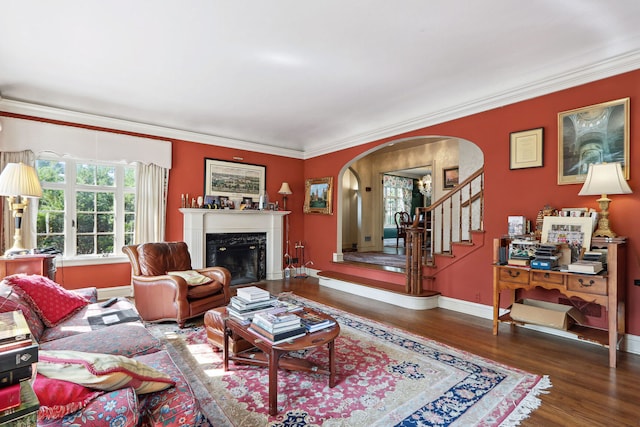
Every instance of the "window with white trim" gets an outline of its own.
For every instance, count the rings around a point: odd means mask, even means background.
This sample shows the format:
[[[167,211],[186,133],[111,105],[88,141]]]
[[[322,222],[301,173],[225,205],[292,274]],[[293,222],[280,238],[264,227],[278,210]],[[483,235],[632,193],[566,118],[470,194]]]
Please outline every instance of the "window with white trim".
[[[133,238],[135,215],[135,189],[136,181],[135,166],[111,162],[96,162],[76,159],[42,156],[36,160],[36,166],[43,190],[43,195],[39,202],[37,218],[37,248],[53,248],[63,253],[65,257],[106,256],[121,253],[121,247],[133,243]]]

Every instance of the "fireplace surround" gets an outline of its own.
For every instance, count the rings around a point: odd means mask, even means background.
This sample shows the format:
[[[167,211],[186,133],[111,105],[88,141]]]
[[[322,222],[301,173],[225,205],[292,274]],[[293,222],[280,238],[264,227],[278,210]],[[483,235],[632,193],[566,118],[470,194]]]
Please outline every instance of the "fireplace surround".
[[[183,215],[183,239],[189,246],[193,269],[202,268],[207,265],[206,234],[243,233],[265,233],[265,264],[267,280],[282,279],[283,257],[283,219],[290,211],[229,210],[181,208],[180,211]]]

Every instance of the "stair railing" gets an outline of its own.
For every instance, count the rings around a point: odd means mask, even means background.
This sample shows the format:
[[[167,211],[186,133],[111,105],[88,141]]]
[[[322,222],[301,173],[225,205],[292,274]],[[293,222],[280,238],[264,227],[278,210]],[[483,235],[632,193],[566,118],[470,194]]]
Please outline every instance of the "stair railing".
[[[471,231],[480,231],[484,229],[484,170],[483,166],[442,197],[429,206],[416,208],[416,216],[411,228],[416,229],[422,234],[421,242],[422,252],[421,257],[422,265],[434,265],[434,254],[451,254],[452,243],[465,242],[471,243],[472,237]],[[409,246],[407,252],[408,264],[412,258],[416,261],[413,257]]]

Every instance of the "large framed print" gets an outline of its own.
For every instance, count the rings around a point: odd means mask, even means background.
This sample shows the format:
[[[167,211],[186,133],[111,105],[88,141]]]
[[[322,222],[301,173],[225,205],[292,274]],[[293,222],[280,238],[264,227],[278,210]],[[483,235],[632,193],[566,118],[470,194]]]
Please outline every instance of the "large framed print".
[[[543,167],[543,128],[539,128],[524,131],[514,132],[510,133],[510,169],[515,169],[539,167]]]
[[[332,201],[333,181],[332,177],[327,177],[323,178],[306,179],[305,192],[304,213],[332,214]]]
[[[607,162],[605,163],[620,162],[626,179],[629,179],[629,97],[617,100],[598,104],[559,113],[558,118],[558,151],[559,155],[558,166],[558,184],[571,184],[584,182],[588,171],[589,164]]]
[[[224,196],[230,198],[240,198],[248,197],[256,199],[265,192],[266,166],[225,161],[205,158],[205,180],[204,191],[205,195]]]

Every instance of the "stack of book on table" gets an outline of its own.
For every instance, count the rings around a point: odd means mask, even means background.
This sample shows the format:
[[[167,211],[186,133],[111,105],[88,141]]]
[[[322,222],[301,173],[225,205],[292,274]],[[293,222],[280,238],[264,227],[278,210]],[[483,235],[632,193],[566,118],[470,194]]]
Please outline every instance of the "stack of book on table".
[[[305,329],[310,333],[330,327],[335,325],[335,321],[326,318],[318,315],[318,314],[311,311],[306,310],[298,314]]]
[[[243,324],[249,324],[256,314],[267,312],[277,308],[283,309],[283,311],[294,312],[302,309],[302,307],[286,301],[278,300],[277,297],[270,295],[268,291],[253,286],[245,288],[238,288],[236,296],[231,297],[230,303],[227,307],[228,315]]]
[[[238,288],[236,296],[231,297],[230,303],[227,307],[227,311],[230,317],[234,318],[242,323],[249,323],[254,316],[258,313],[273,309],[278,299],[271,296],[268,291],[253,286],[245,288]]]
[[[259,337],[272,344],[277,344],[297,338],[306,335],[307,329],[302,325],[300,316],[295,313],[290,312],[284,307],[276,307],[269,311],[256,314],[254,317],[249,329]]]
[[[569,272],[577,273],[590,274],[597,274],[603,270],[603,266],[602,262],[598,261],[579,260],[573,263],[568,264],[567,268]]]
[[[37,411],[39,407],[39,403],[32,388],[30,380],[34,377],[34,364],[38,359],[38,345],[33,339],[27,323],[21,311],[0,312],[0,425],[36,425]]]

